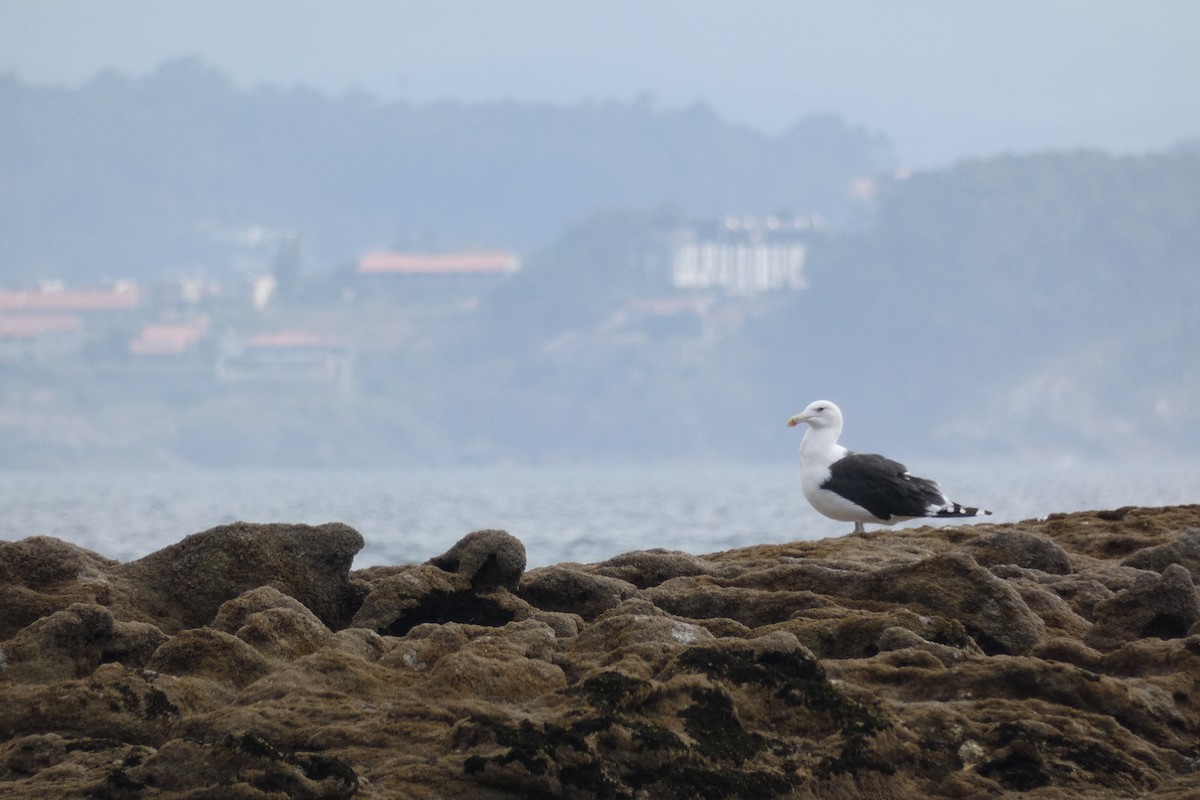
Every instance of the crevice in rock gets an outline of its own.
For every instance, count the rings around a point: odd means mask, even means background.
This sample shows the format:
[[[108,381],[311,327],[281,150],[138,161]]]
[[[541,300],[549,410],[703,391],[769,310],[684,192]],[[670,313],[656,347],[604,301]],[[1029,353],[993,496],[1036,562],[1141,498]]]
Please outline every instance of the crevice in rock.
[[[452,622],[494,627],[503,626],[514,619],[515,614],[489,598],[483,597],[472,591],[432,591],[422,597],[419,604],[403,612],[387,626],[377,631],[381,635],[402,637],[415,626],[427,623],[442,624]]]

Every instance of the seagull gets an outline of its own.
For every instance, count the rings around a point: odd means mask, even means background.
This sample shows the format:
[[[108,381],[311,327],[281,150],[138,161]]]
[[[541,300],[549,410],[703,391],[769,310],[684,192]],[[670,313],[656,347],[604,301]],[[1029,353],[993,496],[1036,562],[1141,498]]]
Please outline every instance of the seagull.
[[[988,510],[964,506],[948,500],[934,481],[910,475],[904,465],[880,455],[855,453],[837,443],[843,428],[843,417],[840,409],[832,401],[818,400],[787,421],[789,428],[806,422],[809,426],[799,447],[801,464],[803,494],[816,511],[835,520],[854,522],[854,533],[865,533],[864,522],[891,524],[920,517],[969,517],[992,514]]]

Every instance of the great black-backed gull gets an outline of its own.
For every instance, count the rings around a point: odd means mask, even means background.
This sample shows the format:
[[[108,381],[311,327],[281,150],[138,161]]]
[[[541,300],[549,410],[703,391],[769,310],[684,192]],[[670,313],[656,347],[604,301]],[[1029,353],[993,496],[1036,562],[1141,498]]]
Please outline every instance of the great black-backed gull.
[[[879,455],[854,453],[836,442],[844,428],[841,410],[830,401],[812,402],[805,410],[789,419],[787,425],[809,424],[800,446],[803,494],[816,511],[835,520],[855,522],[854,533],[864,533],[864,522],[889,525],[919,517],[971,517],[992,512],[983,509],[964,506],[948,500],[934,481],[910,475],[904,465]]]

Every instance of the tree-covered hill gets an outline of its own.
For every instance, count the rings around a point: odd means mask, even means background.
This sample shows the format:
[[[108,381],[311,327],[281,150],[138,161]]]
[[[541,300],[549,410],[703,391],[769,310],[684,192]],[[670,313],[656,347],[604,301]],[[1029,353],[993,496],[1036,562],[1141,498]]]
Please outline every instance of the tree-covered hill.
[[[1200,236],[1200,152],[1181,147],[1163,154],[1118,158],[1088,151],[969,161],[947,170],[920,174],[889,186],[867,231],[829,240],[811,254],[811,290],[745,333],[737,352],[754,354],[765,396],[792,393],[846,397],[861,411],[864,441],[886,441],[934,436],[930,450],[996,448],[1001,452],[1042,449],[1092,453],[1152,453],[1200,446]],[[776,373],[766,363],[788,366]]]
[[[0,78],[0,258],[9,277],[137,277],[200,267],[219,273],[229,267],[229,238],[250,227],[292,231],[304,236],[318,263],[334,263],[371,247],[401,245],[422,247],[505,246],[524,250],[549,243],[566,227],[602,210],[672,207],[691,214],[764,213],[785,209],[840,218],[853,212],[847,189],[855,179],[891,168],[892,158],[887,140],[827,116],[804,119],[775,137],[727,123],[703,105],[668,110],[649,101],[596,103],[574,107],[382,103],[363,95],[332,97],[300,89],[240,91],[223,75],[192,59],[166,64],[150,77],[133,79],[108,73],[75,90],[30,87],[11,77]]]
[[[395,372],[423,387],[410,393],[436,425],[477,443],[483,453],[525,452],[539,458],[708,457],[788,458],[795,444],[782,421],[817,397],[837,400],[850,416],[847,445],[915,456],[976,457],[1025,455],[1109,458],[1194,453],[1200,449],[1200,279],[1196,219],[1200,219],[1200,154],[1184,148],[1138,158],[1083,152],[996,158],[909,177],[884,187],[874,219],[859,232],[822,235],[811,245],[808,290],[727,302],[744,324],[716,335],[676,317],[612,334],[612,321],[638,297],[661,295],[667,288],[650,280],[639,257],[655,259],[656,232],[671,228],[669,216],[607,215],[580,226],[534,256],[522,274],[439,340],[439,346]]]
[[[1068,455],[1099,458],[1200,453],[1200,148],[1194,143],[1142,157],[1073,152],[998,157],[883,181],[870,209],[847,199],[853,178],[887,173],[887,143],[830,118],[809,118],[777,138],[730,126],[703,108],[662,109],[646,102],[575,107],[403,105],[293,91],[242,92],[202,65],[183,61],[142,80],[105,76],[78,90],[36,89],[0,78],[0,264],[6,281],[55,276],[79,281],[230,264],[221,233],[247,225],[299,231],[319,262],[334,263],[369,245],[506,245],[524,250],[524,267],[507,283],[470,303],[396,310],[381,298],[346,299],[332,270],[258,318],[214,319],[214,330],[288,323],[362,336],[353,386],[333,397],[265,385],[250,392],[235,386],[180,388],[162,376],[94,383],[39,367],[5,374],[22,383],[26,406],[7,408],[0,451],[14,464],[34,452],[39,458],[103,463],[103,442],[185,463],[324,464],[790,458],[796,440],[782,422],[814,398],[835,399],[848,414],[847,445],[902,456]],[[740,298],[676,290],[667,278],[670,232],[701,217],[772,212],[801,209],[856,222],[810,236],[805,290]]]

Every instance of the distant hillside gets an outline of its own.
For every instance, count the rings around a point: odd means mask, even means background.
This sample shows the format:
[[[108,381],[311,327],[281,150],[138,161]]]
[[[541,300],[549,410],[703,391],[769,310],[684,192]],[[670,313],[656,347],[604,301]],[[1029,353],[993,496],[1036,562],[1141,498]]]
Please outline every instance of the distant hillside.
[[[721,303],[742,325],[716,331],[683,313],[612,331],[617,309],[667,290],[649,281],[634,255],[652,253],[666,220],[633,215],[597,217],[537,254],[518,278],[488,299],[467,328],[447,333],[425,357],[407,362],[394,372],[428,424],[489,454],[517,453],[547,459],[657,457],[788,458],[797,442],[782,422],[814,398],[834,398],[848,411],[847,445],[909,457],[1014,457],[1136,458],[1200,453],[1200,268],[1200,227],[1200,151],[1185,148],[1139,158],[1084,152],[995,158],[886,184],[873,220],[858,232],[814,237],[808,264],[809,289]]]
[[[241,334],[278,328],[316,329],[363,345],[346,391],[328,394],[280,384],[214,386],[210,368],[198,368],[190,386],[169,373],[104,371],[85,350],[74,372],[48,364],[6,368],[0,447],[7,464],[106,463],[121,457],[158,463],[272,466],[791,458],[798,438],[783,421],[819,396],[837,401],[848,415],[845,444],[906,458],[1009,456],[1116,458],[1200,454],[1200,145],[1132,158],[1080,152],[998,157],[892,179],[886,142],[828,117],[803,121],[782,137],[770,137],[728,125],[705,110],[614,104],[570,108],[383,105],[364,97],[331,98],[306,92],[238,92],[224,77],[184,61],[141,81],[104,77],[77,91],[34,89],[0,78],[0,264],[5,282],[57,276],[75,282],[193,268],[234,269],[238,235],[294,229],[308,248],[309,273],[292,264],[295,284],[277,305],[235,317],[214,307],[212,330]],[[842,222],[806,233],[805,289],[732,298],[718,290],[682,291],[669,281],[672,233],[699,219],[791,209]],[[521,249],[523,267],[508,282],[464,303],[442,305],[347,293],[336,265],[370,244],[428,249],[479,244]],[[117,331],[106,349],[128,352],[127,332]]]
[[[689,214],[805,212],[842,220],[855,213],[850,191],[853,181],[889,170],[894,164],[888,141],[831,117],[806,118],[778,137],[725,123],[705,106],[664,110],[648,102],[596,104],[565,108],[508,104],[485,106],[384,104],[365,96],[331,97],[303,90],[238,91],[225,76],[193,60],[171,62],[144,80],[104,74],[78,90],[37,88],[0,77],[0,258],[7,279],[137,277],[202,268],[219,273],[234,266],[238,243],[265,231],[291,231],[303,236],[318,266],[346,259],[368,247],[402,245],[430,248],[482,245],[527,249],[552,242],[564,227],[604,210],[670,207]]]
[[[854,406],[859,421],[851,445],[895,443],[936,452],[1050,452],[1118,456],[1200,451],[1200,226],[1200,150],[1183,148],[1142,157],[1113,157],[1088,151],[971,161],[948,170],[919,174],[887,188],[871,225],[864,233],[831,239],[810,254],[811,290],[745,332],[735,348],[763,397],[830,395]]]

